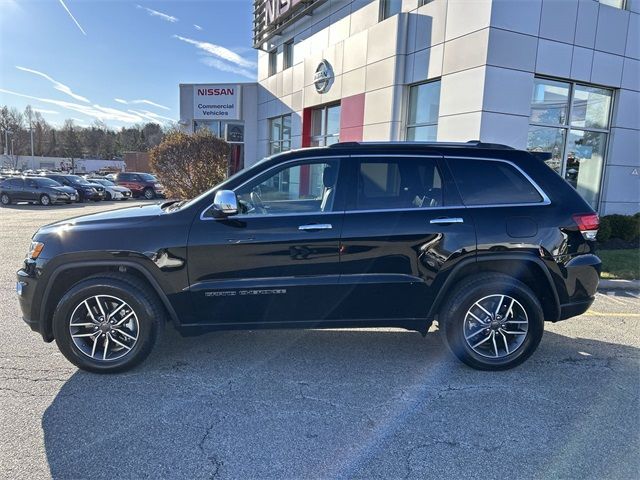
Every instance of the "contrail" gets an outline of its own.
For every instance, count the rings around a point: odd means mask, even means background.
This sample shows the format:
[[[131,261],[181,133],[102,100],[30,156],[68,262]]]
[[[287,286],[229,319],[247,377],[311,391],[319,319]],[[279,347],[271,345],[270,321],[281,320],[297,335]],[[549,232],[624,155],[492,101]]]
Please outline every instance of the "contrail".
[[[74,16],[72,14],[66,5],[63,0],[59,0],[59,1],[63,7],[67,12],[71,18],[83,34],[86,36],[86,33],[82,27],[78,22]]]

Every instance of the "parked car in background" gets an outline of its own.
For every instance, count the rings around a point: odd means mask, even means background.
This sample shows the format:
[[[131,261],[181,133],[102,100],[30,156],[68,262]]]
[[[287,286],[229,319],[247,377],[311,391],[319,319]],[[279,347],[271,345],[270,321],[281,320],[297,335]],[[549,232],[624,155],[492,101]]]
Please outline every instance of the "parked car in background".
[[[131,190],[125,187],[117,185],[113,182],[105,178],[89,178],[88,181],[94,184],[102,186],[105,190],[105,200],[127,200],[133,196]]]
[[[68,186],[76,189],[79,195],[78,201],[82,202],[88,200],[99,201],[104,198],[104,187],[94,184],[92,184],[80,176],[65,174],[47,174],[44,178],[50,178],[65,186]]]
[[[77,200],[77,191],[73,188],[68,186],[64,186],[52,179],[40,177],[11,177],[5,179],[0,182],[0,202],[4,205],[9,205],[15,202],[25,201],[31,203],[38,203],[45,206],[57,203],[71,203]]]
[[[596,213],[575,190],[536,155],[504,146],[475,142],[459,144],[403,143],[347,143],[283,153],[258,163],[190,201],[158,203],[79,217],[42,227],[33,235],[30,252],[17,274],[17,293],[25,321],[47,341],[55,340],[66,358],[82,369],[99,372],[117,372],[133,367],[149,354],[164,323],[169,322],[187,336],[213,330],[279,328],[401,327],[426,334],[434,319],[453,354],[473,368],[497,371],[517,366],[533,354],[542,338],[545,321],[556,322],[585,313],[595,299],[601,262],[594,252],[599,221]]]
[[[164,188],[153,175],[147,173],[133,172],[119,172],[115,178],[115,183],[130,189],[134,197],[142,197],[148,200],[156,198],[164,198]]]

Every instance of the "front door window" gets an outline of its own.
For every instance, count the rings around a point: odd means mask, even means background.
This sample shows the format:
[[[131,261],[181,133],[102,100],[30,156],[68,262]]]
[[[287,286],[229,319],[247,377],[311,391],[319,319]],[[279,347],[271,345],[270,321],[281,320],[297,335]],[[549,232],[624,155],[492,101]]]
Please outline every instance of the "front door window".
[[[259,176],[237,189],[236,193],[241,206],[241,214],[264,215],[320,213],[331,211],[335,195],[338,167],[338,160],[327,160],[319,162],[301,162],[286,166]]]

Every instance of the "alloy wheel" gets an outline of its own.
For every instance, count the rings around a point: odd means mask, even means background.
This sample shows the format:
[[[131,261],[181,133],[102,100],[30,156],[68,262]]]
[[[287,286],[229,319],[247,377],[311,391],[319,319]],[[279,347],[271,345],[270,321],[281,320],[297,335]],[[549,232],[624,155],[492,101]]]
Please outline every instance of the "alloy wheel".
[[[499,358],[512,354],[522,346],[527,336],[529,324],[527,313],[522,304],[512,297],[501,294],[494,294],[482,298],[474,303],[467,311],[463,324],[463,332],[466,343],[475,353],[484,357]]]
[[[147,189],[144,191],[144,195],[145,199],[150,200],[154,198],[154,194],[152,190],[151,189]]]
[[[106,295],[97,295],[86,299],[76,306],[71,315],[69,326],[69,331],[74,344],[83,354],[97,361],[112,361],[122,358],[132,350],[138,341],[139,333],[139,324],[137,315],[131,306],[123,300],[114,296]]]
[[[42,195],[40,201],[40,203],[44,206],[48,206],[51,202],[51,201],[48,195]]]
[[[10,198],[7,194],[3,194],[0,198],[0,202],[4,205],[9,205],[10,203]]]

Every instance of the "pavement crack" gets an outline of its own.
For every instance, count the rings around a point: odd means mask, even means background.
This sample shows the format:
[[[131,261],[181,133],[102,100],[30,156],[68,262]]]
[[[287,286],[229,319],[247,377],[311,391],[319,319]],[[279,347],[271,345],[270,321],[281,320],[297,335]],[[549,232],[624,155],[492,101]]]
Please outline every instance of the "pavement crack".
[[[206,430],[198,445],[199,449],[202,453],[208,460],[212,466],[212,470],[209,476],[209,478],[213,479],[218,477],[220,470],[224,463],[223,461],[218,459],[212,452],[208,452],[206,448],[205,449],[205,444],[211,433],[216,424],[214,421]]]

